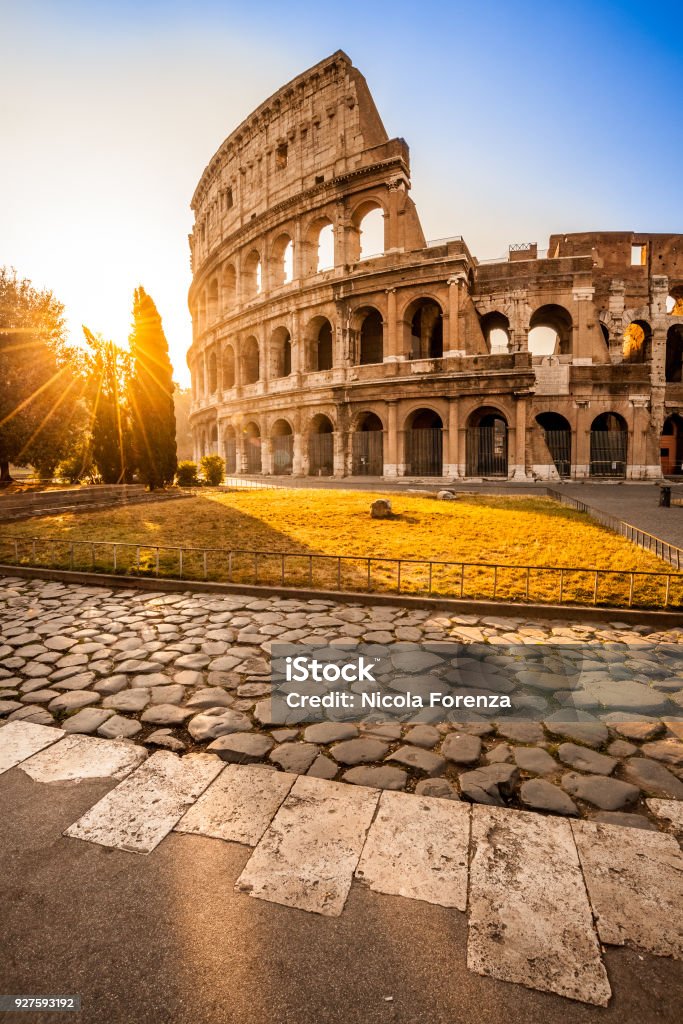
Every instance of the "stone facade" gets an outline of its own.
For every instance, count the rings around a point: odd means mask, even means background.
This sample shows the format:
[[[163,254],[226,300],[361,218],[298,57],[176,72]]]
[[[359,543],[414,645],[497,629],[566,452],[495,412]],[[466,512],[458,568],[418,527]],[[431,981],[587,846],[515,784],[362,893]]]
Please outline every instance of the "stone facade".
[[[480,262],[459,236],[427,243],[410,195],[409,153],[405,140],[388,138],[365,81],[340,50],[276,92],[227,138],[204,172],[191,202],[196,219],[190,239],[193,279],[189,294],[194,336],[188,356],[193,392],[191,421],[196,456],[220,452],[229,474],[351,475],[515,479],[603,476],[642,479],[682,470],[683,453],[683,236],[621,232],[552,235],[545,254],[533,243],[511,246],[507,258]],[[383,235],[373,246],[373,221]]]

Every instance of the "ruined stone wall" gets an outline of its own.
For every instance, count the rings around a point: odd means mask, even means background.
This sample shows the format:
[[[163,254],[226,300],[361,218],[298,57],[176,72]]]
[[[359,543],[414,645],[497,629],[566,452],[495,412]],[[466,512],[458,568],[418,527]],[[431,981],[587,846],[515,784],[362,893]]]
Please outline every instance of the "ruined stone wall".
[[[546,254],[535,244],[512,246],[507,259],[479,263],[459,237],[426,243],[410,194],[409,152],[404,140],[388,138],[365,81],[341,50],[277,91],[227,138],[205,169],[192,201],[195,221],[190,239],[193,279],[189,295],[194,337],[188,356],[193,385],[192,425],[197,456],[214,449],[226,457],[229,473],[260,473],[539,477],[607,475],[646,478],[660,475],[659,439],[683,410],[683,332],[683,315],[683,237],[600,232],[551,236]],[[380,219],[381,240],[368,252],[368,225],[373,216]],[[551,334],[551,349],[538,350],[539,329]]]

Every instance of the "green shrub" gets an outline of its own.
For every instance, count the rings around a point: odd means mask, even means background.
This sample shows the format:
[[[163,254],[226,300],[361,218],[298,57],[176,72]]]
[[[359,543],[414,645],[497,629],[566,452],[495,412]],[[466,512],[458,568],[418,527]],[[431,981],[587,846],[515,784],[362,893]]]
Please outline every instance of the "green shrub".
[[[201,469],[206,483],[211,486],[217,486],[222,483],[225,467],[224,460],[218,455],[215,454],[211,455],[206,455],[201,458],[200,463]]]
[[[178,485],[187,487],[192,486],[197,486],[199,483],[197,472],[197,466],[194,461],[180,461],[177,466],[176,479]]]

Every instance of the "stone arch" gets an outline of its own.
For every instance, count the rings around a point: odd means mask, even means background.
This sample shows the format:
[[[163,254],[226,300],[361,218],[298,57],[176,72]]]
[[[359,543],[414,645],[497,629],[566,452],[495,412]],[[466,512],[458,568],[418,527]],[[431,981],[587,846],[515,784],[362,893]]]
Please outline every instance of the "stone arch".
[[[480,316],[480,327],[490,354],[504,353],[510,351],[510,322],[508,316],[497,310],[492,310]]]
[[[208,381],[208,389],[210,394],[215,394],[218,389],[218,378],[217,359],[215,350],[211,349],[208,355],[207,361]]]
[[[304,239],[304,272],[308,277],[334,268],[335,263],[335,229],[332,220],[323,214],[311,221],[305,232]]]
[[[223,428],[223,443],[225,467],[226,475],[236,473],[237,469],[237,455],[236,432],[234,427],[230,424],[225,424]]]
[[[403,352],[411,359],[434,359],[443,357],[443,311],[440,303],[430,297],[419,297],[410,302],[403,313]]]
[[[382,202],[377,197],[366,197],[353,210],[350,217],[351,229],[349,233],[349,247],[348,262],[353,263],[384,254],[386,248],[385,233],[385,217],[386,211]]]
[[[670,327],[667,332],[666,347],[665,378],[667,382],[677,383],[683,381],[683,325],[675,324]]]
[[[280,326],[272,332],[270,340],[270,376],[274,379],[288,377],[292,371],[292,348],[290,331],[284,326]]]
[[[626,422],[622,415],[612,411],[608,411],[596,416],[591,425],[590,436],[590,476],[626,477],[628,446],[628,430]]]
[[[246,299],[252,298],[261,293],[262,289],[262,269],[260,253],[257,249],[252,249],[248,254],[244,262],[243,271],[243,293]]]
[[[233,345],[229,343],[223,348],[222,365],[222,386],[223,390],[228,390],[233,388],[236,383],[236,368],[235,351]]]
[[[651,358],[652,330],[649,323],[644,320],[637,319],[630,322],[623,333],[623,361],[627,363],[642,363],[649,362]]]
[[[334,361],[333,355],[333,331],[331,322],[327,317],[320,315],[313,318],[308,324],[305,331],[305,351],[306,369],[312,372],[332,369]]]
[[[294,433],[292,425],[286,417],[280,417],[272,424],[270,432],[272,457],[272,472],[277,475],[291,475],[293,468],[294,446]]]
[[[241,384],[248,385],[256,383],[260,378],[260,354],[259,345],[257,340],[253,335],[248,337],[242,342],[241,349]]]
[[[332,476],[334,469],[334,425],[330,417],[323,413],[315,413],[309,422],[308,439],[308,473],[312,476]]]
[[[532,313],[529,324],[528,349],[533,355],[541,356],[554,355],[570,355],[572,351],[572,343],[573,321],[572,316],[566,308],[557,304],[551,303],[540,306]]]
[[[353,321],[357,326],[356,334],[356,357],[355,362],[360,365],[375,364],[383,362],[384,353],[383,328],[383,320],[382,315],[376,307],[370,306],[364,306],[354,312]]]
[[[466,471],[468,476],[485,477],[508,477],[508,421],[504,413],[494,405],[484,405],[473,410],[468,417],[466,427]]]
[[[207,323],[212,323],[217,319],[219,311],[219,296],[218,279],[215,275],[209,282],[207,290],[206,309],[207,319]]]
[[[406,476],[443,476],[443,420],[439,413],[429,407],[421,406],[409,412],[404,422],[405,470]]]
[[[571,474],[572,432],[569,421],[563,415],[553,411],[545,411],[536,415],[536,423],[540,427],[547,450],[558,474],[562,478],[568,478]]]
[[[237,299],[237,276],[236,269],[233,263],[227,263],[223,269],[222,276],[222,305],[224,310],[230,310],[236,305]]]
[[[288,233],[284,232],[275,239],[271,251],[271,283],[273,287],[280,287],[292,282],[294,275],[294,249],[292,237]]]
[[[246,474],[257,474],[262,472],[261,433],[259,424],[255,420],[251,420],[243,426],[244,456],[244,466]]]
[[[352,436],[352,471],[353,475],[372,476],[383,476],[383,424],[379,415],[373,411],[363,411],[357,415]]]
[[[672,413],[665,419],[660,439],[660,457],[662,474],[666,476],[683,476],[683,417],[678,413]]]
[[[670,289],[666,301],[666,313],[670,316],[683,317],[683,285],[673,285]]]

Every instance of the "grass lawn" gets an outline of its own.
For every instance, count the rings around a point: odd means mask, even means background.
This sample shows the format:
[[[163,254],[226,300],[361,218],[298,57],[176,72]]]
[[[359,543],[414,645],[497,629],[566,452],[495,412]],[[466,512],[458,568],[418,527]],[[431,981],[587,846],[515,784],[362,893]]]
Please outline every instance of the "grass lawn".
[[[339,568],[335,561],[314,560],[311,571],[305,558],[286,560],[286,582],[306,584],[310,570],[317,585],[336,586],[337,574],[344,587],[365,587],[368,566],[360,561],[363,557],[421,559],[439,561],[634,571],[672,572],[669,566],[587,518],[547,498],[468,495],[451,502],[403,494],[381,495],[355,491],[266,490],[202,491],[197,497],[151,505],[31,520],[3,529],[13,537],[128,542],[142,545],[140,568],[148,571],[156,565],[155,545],[169,545],[350,556]],[[230,567],[225,556],[207,555],[209,577],[247,582],[253,572],[254,558],[235,555]],[[498,571],[496,584],[498,597],[526,597],[526,572]],[[559,574],[530,574],[529,599],[558,600]],[[583,600],[593,595],[594,575],[565,573],[563,597]],[[464,596],[491,594],[493,569],[466,569]],[[435,592],[460,595],[461,569],[434,568],[431,581]],[[636,580],[635,603],[660,603],[664,593],[662,580]],[[402,567],[402,590],[425,590],[429,582],[427,566]],[[379,589],[396,589],[396,564],[372,563],[372,583]],[[607,576],[600,581],[600,598],[622,601],[628,597],[628,583]],[[275,582],[281,578],[282,564],[279,558],[259,558],[260,582]],[[389,497],[396,515],[393,520],[371,520],[369,506],[376,497]],[[184,556],[183,575],[203,577],[203,555]],[[159,552],[161,572],[178,573],[178,552]],[[136,562],[137,552],[119,550],[117,567],[120,571]],[[95,548],[95,564],[111,568],[111,554],[102,548]],[[91,563],[91,549],[77,549],[76,559],[79,566]]]

